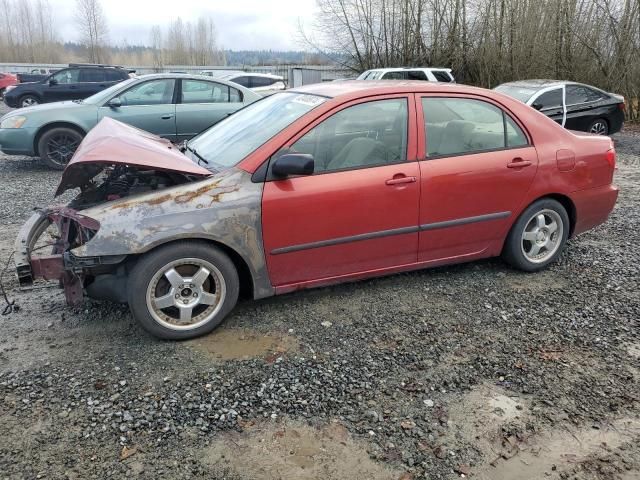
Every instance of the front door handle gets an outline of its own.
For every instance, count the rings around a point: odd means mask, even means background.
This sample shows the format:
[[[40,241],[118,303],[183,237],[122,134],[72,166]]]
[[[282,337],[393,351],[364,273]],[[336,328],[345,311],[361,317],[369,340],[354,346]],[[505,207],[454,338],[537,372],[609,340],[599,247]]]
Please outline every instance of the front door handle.
[[[161,119],[170,119],[174,116],[171,114],[167,114],[169,115],[165,115],[161,116]]]
[[[406,176],[403,174],[397,174],[393,178],[385,180],[385,184],[390,186],[402,184],[412,183],[416,182],[416,177],[414,176]]]
[[[521,158],[514,158],[511,162],[507,164],[507,168],[521,168],[526,167],[532,165],[531,161],[524,160]]]

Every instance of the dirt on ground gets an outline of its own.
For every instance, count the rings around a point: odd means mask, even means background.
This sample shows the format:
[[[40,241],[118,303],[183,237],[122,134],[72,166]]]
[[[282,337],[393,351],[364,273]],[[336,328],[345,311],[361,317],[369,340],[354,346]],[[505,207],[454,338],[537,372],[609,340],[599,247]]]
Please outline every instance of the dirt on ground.
[[[10,265],[2,282],[19,309],[0,318],[0,479],[198,478],[240,480],[311,479],[450,479],[466,477],[486,480],[555,479],[620,480],[640,479],[640,253],[640,136],[615,135],[620,158],[615,180],[621,189],[618,205],[607,223],[570,241],[558,263],[535,275],[512,270],[498,259],[422,271],[241,303],[218,330],[206,337],[186,342],[161,342],[149,336],[134,323],[126,306],[91,300],[76,309],[65,306],[61,290],[43,282],[28,290],[19,290]],[[33,207],[49,204],[60,175],[32,159],[0,156],[0,256],[3,266],[12,252],[14,238]]]

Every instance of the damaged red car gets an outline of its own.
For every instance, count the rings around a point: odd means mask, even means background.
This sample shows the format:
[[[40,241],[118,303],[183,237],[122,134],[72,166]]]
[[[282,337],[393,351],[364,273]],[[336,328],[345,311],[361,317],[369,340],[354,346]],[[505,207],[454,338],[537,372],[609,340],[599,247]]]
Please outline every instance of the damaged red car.
[[[162,139],[107,118],[87,135],[63,174],[56,196],[75,188],[79,193],[68,205],[39,209],[21,229],[16,245],[16,266],[20,285],[30,285],[37,278],[60,281],[69,304],[78,304],[85,296],[128,303],[134,317],[148,332],[165,339],[184,339],[204,334],[215,328],[234,307],[240,294],[256,299],[297,290],[416,269],[499,256],[518,269],[533,273],[556,261],[568,239],[604,222],[614,207],[619,190],[612,184],[616,155],[610,138],[568,131],[534,109],[497,92],[458,85],[421,82],[335,82],[304,87],[269,96],[232,115],[179,148]]]

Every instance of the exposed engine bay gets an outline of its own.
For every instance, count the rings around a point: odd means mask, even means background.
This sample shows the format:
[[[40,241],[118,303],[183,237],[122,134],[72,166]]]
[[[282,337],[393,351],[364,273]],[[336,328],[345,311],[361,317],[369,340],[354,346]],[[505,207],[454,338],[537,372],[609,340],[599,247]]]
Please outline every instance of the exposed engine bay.
[[[203,178],[199,176],[172,171],[149,169],[120,164],[106,166],[98,165],[90,166],[96,172],[93,177],[80,187],[80,192],[69,205],[70,208],[79,209],[87,208],[98,204],[127,197],[132,195],[154,191],[182,184]]]

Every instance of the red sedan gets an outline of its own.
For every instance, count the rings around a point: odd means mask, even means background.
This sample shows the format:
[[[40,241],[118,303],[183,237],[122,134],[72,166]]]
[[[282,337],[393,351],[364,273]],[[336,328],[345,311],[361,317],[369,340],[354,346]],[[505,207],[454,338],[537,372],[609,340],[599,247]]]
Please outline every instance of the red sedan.
[[[500,255],[514,267],[533,273],[556,261],[567,239],[605,222],[614,206],[619,191],[612,184],[616,155],[610,138],[568,131],[532,108],[497,92],[458,85],[421,82],[332,82],[281,92],[248,106],[188,142],[180,151],[164,140],[107,118],[88,134],[65,171],[57,193],[79,186],[81,192],[69,206],[46,209],[35,214],[22,229],[16,244],[16,267],[23,286],[39,277],[62,282],[69,303],[78,303],[84,295],[128,303],[135,318],[150,332],[162,338],[190,338],[213,330],[233,308],[241,291],[254,298],[335,283]],[[34,255],[41,232],[53,223],[59,230],[51,256]]]
[[[18,84],[18,80],[16,76],[12,74],[8,73],[0,73],[0,99],[2,99],[7,87],[13,86]]]

